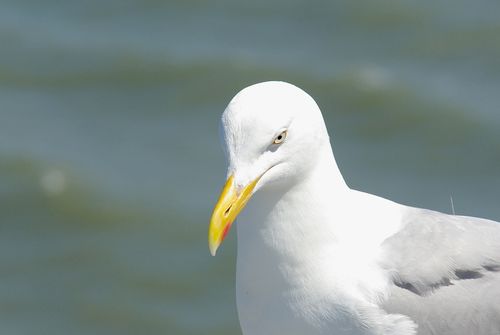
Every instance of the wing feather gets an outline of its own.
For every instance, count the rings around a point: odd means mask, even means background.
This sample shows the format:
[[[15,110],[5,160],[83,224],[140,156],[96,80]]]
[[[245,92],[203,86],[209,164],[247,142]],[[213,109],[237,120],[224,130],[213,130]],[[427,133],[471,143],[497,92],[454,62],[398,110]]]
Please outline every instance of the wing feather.
[[[389,261],[386,265],[394,275],[394,285],[388,299],[384,304],[386,312],[407,315],[418,324],[418,335],[445,334],[455,335],[475,334],[479,335],[500,334],[500,223],[489,220],[463,216],[450,215],[422,209],[408,209],[403,220],[403,228],[398,232],[384,241],[383,248]]]
[[[389,266],[394,270],[396,283],[406,288],[410,288],[421,295],[433,290],[437,287],[449,285],[455,280],[481,278],[486,272],[500,269],[500,223],[484,219],[462,216],[450,215],[428,210],[409,208],[403,219],[403,229],[384,241],[383,248],[390,256],[386,257],[390,262]]]

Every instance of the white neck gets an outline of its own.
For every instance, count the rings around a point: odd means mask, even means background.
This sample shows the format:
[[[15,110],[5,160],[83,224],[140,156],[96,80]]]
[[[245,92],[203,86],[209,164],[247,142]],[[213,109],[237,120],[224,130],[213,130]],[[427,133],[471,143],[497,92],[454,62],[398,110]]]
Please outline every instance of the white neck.
[[[383,294],[387,283],[387,277],[376,265],[378,245],[364,245],[362,239],[365,228],[374,220],[363,211],[374,203],[386,204],[390,212],[392,203],[380,198],[368,198],[362,193],[350,190],[343,180],[329,145],[325,145],[317,162],[306,178],[284,190],[262,189],[252,199],[236,224],[238,235],[237,280],[237,298],[240,321],[245,334],[274,333],[268,329],[259,328],[268,313],[272,313],[274,318],[289,320],[295,318],[309,318],[311,322],[292,324],[287,328],[287,334],[305,334],[310,328],[299,328],[309,324],[319,324],[314,319],[326,309],[334,309],[333,313],[344,313],[352,307],[352,301],[375,301]],[[353,203],[352,197],[359,198],[360,208],[347,208],[346,203]],[[355,324],[344,325],[350,329],[356,326],[354,312],[352,317],[342,318]],[[295,315],[296,310],[310,311],[311,315]],[[337,302],[338,306],[325,305],[325,301]],[[280,324],[279,319],[265,324]],[[329,333],[326,325],[324,335]],[[370,229],[366,228],[367,234],[371,234]]]
[[[331,242],[334,236],[326,236],[324,232],[330,230],[324,226],[334,227],[334,223],[330,221],[331,216],[321,217],[329,213],[342,210],[342,201],[350,190],[347,186],[338,168],[330,146],[325,144],[316,163],[307,176],[295,184],[277,188],[265,188],[260,190],[254,196],[238,220],[237,224],[238,236],[238,254],[256,254],[256,248],[263,248],[262,251],[284,253],[288,256],[296,251],[302,255],[304,250],[299,251],[293,249],[303,247],[305,243],[311,244],[317,239],[324,239]]]

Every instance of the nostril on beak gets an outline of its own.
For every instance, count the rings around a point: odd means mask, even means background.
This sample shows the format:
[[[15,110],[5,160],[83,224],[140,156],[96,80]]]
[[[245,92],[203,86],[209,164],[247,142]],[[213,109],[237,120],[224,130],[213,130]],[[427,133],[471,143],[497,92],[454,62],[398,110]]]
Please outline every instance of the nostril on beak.
[[[229,207],[225,210],[224,215],[225,216],[227,217],[232,207],[232,203],[230,206],[229,204]]]

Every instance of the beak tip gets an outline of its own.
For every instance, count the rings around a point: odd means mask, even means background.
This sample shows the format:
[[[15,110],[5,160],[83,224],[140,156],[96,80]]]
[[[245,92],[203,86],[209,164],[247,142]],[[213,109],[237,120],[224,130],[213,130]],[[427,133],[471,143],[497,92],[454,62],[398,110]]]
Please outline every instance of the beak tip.
[[[218,246],[215,245],[211,243],[209,243],[209,249],[211,256],[216,256],[216,251],[217,253]]]

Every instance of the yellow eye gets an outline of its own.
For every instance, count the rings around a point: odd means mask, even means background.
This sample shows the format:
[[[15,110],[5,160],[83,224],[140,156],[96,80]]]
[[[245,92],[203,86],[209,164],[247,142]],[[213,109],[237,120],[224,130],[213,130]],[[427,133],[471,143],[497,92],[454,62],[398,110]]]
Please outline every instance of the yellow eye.
[[[274,139],[273,144],[279,144],[283,143],[287,136],[287,130],[284,130]]]

